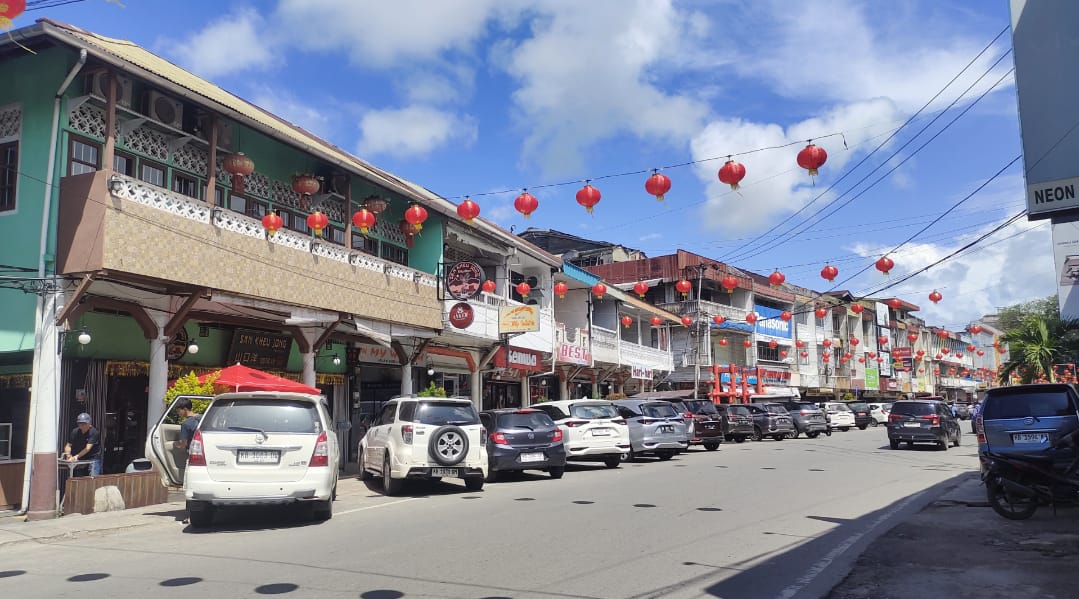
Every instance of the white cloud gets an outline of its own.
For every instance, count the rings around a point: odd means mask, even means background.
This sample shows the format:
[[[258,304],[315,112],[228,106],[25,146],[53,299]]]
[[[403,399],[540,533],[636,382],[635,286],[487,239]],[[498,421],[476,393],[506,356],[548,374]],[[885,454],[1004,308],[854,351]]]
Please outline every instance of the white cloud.
[[[639,237],[638,241],[645,242],[660,239],[664,237],[661,233],[651,233]]]
[[[272,38],[263,30],[264,20],[253,8],[245,8],[213,21],[206,27],[181,41],[167,40],[159,43],[167,53],[177,57],[180,64],[198,75],[210,79],[238,72],[266,68],[281,60]]]
[[[326,139],[332,131],[330,116],[324,111],[303,102],[290,93],[282,92],[263,86],[256,86],[251,102],[271,113]]]
[[[475,142],[478,134],[478,128],[473,118],[467,115],[448,112],[425,106],[409,106],[397,109],[372,110],[364,114],[360,121],[361,139],[358,146],[358,156],[365,158],[372,155],[384,155],[396,157],[424,156],[451,143],[468,146]]]
[[[433,69],[419,69],[403,76],[398,83],[402,94],[408,103],[433,105],[462,104],[471,98],[475,85],[475,72],[463,63],[446,67],[443,72]]]

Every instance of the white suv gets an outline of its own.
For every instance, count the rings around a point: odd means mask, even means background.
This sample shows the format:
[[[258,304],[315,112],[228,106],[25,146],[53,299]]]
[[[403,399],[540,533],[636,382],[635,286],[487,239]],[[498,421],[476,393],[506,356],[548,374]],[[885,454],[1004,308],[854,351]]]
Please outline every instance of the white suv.
[[[534,404],[531,408],[544,411],[558,424],[563,434],[563,440],[568,460],[591,461],[603,461],[608,468],[615,468],[630,455],[630,434],[626,420],[620,416],[616,406],[607,400],[579,399],[577,400],[561,400]]]
[[[312,505],[314,518],[321,520],[331,519],[338,478],[340,453],[336,435],[330,428],[331,420],[323,397],[298,393],[268,392],[237,392],[221,394],[213,398],[201,419],[187,450],[176,447],[181,427],[171,407],[151,432],[146,444],[146,455],[157,467],[164,483],[183,486],[192,526],[208,527],[218,506],[307,503]]]
[[[386,403],[360,442],[358,449],[358,462],[361,479],[368,479],[372,474],[381,476],[384,495],[394,495],[401,491],[404,479],[421,479],[462,478],[468,490],[477,491],[482,489],[487,472],[486,432],[472,403],[466,399],[403,396],[395,398]]]
[[[854,414],[846,403],[836,402],[826,402],[820,405],[830,418],[830,429],[838,429],[844,432],[848,431],[855,426],[855,421]]]

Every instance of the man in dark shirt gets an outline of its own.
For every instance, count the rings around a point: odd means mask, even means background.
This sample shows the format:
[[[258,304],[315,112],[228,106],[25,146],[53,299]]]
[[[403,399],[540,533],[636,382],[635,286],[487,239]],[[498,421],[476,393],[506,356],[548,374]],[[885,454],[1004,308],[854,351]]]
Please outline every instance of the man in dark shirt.
[[[64,450],[64,456],[70,461],[91,460],[91,476],[101,475],[102,461],[100,443],[100,433],[95,427],[91,426],[91,416],[87,413],[80,413],[77,417],[77,427],[70,432]]]
[[[180,437],[176,444],[177,448],[188,449],[198,426],[201,417],[192,410],[192,401],[188,398],[182,398],[177,400],[175,407],[180,418],[183,419],[180,430]]]

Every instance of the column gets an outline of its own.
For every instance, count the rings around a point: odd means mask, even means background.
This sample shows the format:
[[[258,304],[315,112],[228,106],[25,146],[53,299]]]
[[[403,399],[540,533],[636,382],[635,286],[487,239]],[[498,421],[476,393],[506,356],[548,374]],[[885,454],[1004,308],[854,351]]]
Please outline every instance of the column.
[[[591,374],[592,389],[590,397],[593,398],[599,397],[600,393],[600,382],[597,377],[594,369]]]
[[[24,486],[22,501],[29,520],[57,518],[58,494],[58,455],[59,441],[58,428],[63,428],[63,423],[58,424],[60,392],[59,386],[61,357],[58,351],[60,341],[55,319],[63,304],[62,294],[46,289],[38,298],[35,317],[35,352],[33,360],[32,383],[29,413],[29,431],[27,445],[24,482],[29,481]]]
[[[401,366],[401,386],[400,391],[401,395],[410,395],[414,393],[413,388],[413,362],[409,362]]]
[[[527,407],[531,405],[530,390],[530,379],[526,372],[522,378],[520,386],[521,400],[521,407]]]
[[[482,410],[482,372],[478,368],[476,371],[471,373],[470,379],[471,385],[471,399],[477,411]]]
[[[302,365],[301,383],[312,387],[316,387],[315,354],[314,348],[310,351],[305,353],[301,353]]]
[[[569,396],[569,383],[567,379],[567,374],[564,367],[559,369],[558,373],[559,387],[559,399],[571,399]]]
[[[149,360],[150,364],[148,376],[147,419],[147,436],[157,424],[167,408],[164,402],[164,396],[167,390],[168,380],[168,371],[167,350],[168,340],[165,336],[165,329],[169,319],[169,315],[155,310],[148,310],[149,315],[153,321],[157,329],[155,337],[149,340]]]

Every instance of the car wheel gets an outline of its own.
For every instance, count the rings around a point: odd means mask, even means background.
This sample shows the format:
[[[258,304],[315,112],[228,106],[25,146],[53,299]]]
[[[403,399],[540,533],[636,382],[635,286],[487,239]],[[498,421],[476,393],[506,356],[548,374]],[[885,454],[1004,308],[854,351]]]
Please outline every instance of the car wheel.
[[[754,432],[751,438],[755,441],[760,441],[763,439],[763,435],[761,429],[758,427],[754,427]]]
[[[937,443],[938,447],[940,450],[947,451],[949,446],[949,442],[947,441],[938,441]]]
[[[871,421],[869,425],[872,427],[877,428],[875,427],[879,426],[879,422],[874,419],[874,420]]]
[[[471,477],[465,478],[465,486],[467,490],[472,491],[481,491],[484,485],[484,481],[483,477],[475,476]]]
[[[858,426],[859,430],[865,430],[868,428],[868,424],[866,424]]]
[[[333,509],[333,499],[328,499],[323,501],[315,503],[313,506],[312,515],[313,519],[317,521],[326,521],[332,519]]]
[[[797,439],[801,433],[802,432],[801,430],[796,428],[794,432],[790,434],[789,433],[789,437],[793,439]]]
[[[889,444],[891,449],[893,450],[897,450],[899,449],[900,441],[896,439],[889,439]]]
[[[657,452],[657,456],[660,460],[665,461],[672,459],[676,453],[669,451],[663,451],[661,452]]]
[[[461,462],[467,455],[469,448],[469,442],[466,432],[459,427],[450,425],[437,429],[431,437],[428,446],[428,451],[433,460],[443,466],[454,466]]]
[[[773,438],[776,441],[780,441],[784,440],[787,436],[786,434],[782,434],[778,435],[774,435]]]
[[[399,479],[393,479],[391,471],[391,461],[388,451],[384,459],[382,472],[383,494],[389,496],[397,495],[401,490],[403,485],[403,481]]]
[[[812,439],[819,437],[820,433],[819,431],[815,432],[807,432],[806,434],[807,438]]]
[[[955,447],[959,447],[961,443],[961,439],[962,435],[961,430],[957,430],[954,439],[953,446]]]
[[[205,502],[193,501],[187,501],[187,508],[191,526],[198,528],[204,528],[209,527],[212,523],[215,511],[213,506]]]
[[[559,466],[557,467],[551,467],[547,470],[549,474],[552,479],[559,479],[563,477],[565,470],[565,466]]]
[[[848,432],[850,429],[849,425],[844,427],[840,427],[840,430],[843,432]]]
[[[720,445],[718,442],[710,442],[708,443],[704,443],[704,448],[708,451],[717,451]]]
[[[748,439],[744,436],[737,436],[739,437],[735,437],[735,442],[738,443],[743,443]]]
[[[360,447],[359,452],[358,460],[359,476],[359,480],[364,481],[370,480],[372,478],[367,469],[365,451],[363,447]]]
[[[486,482],[491,483],[497,482],[499,473],[494,467],[493,464],[489,464],[488,469],[486,477]]]
[[[618,468],[623,458],[621,457],[626,454],[620,454],[615,456],[609,456],[604,458],[604,463],[607,468]]]

